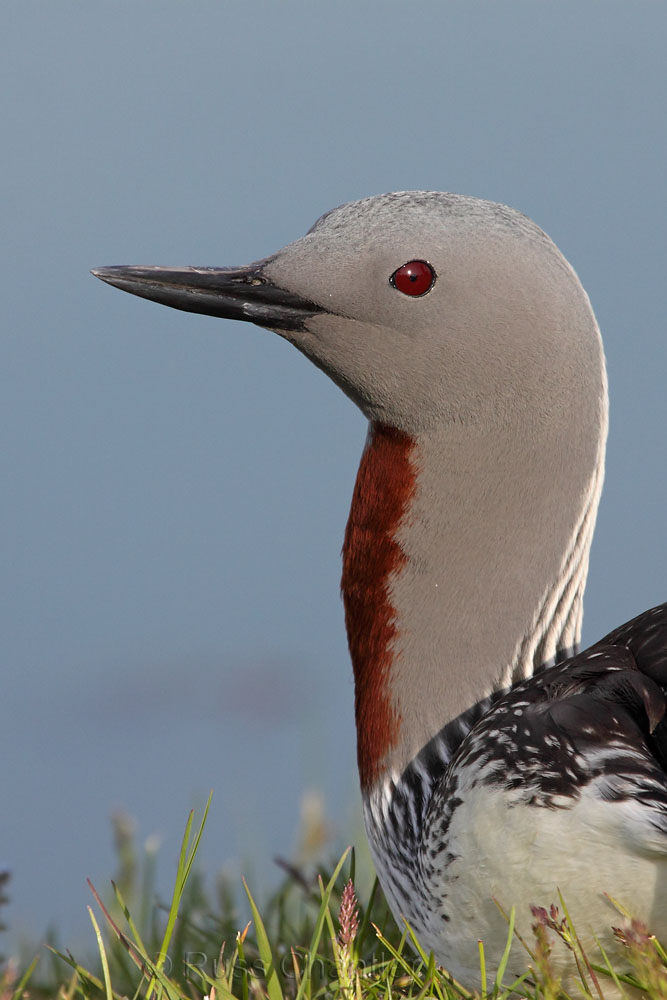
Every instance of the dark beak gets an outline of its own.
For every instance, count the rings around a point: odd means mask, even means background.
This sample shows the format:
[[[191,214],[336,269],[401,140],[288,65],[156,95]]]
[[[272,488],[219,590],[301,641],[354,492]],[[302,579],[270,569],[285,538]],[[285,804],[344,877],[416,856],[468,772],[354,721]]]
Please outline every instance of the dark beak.
[[[105,282],[133,294],[182,310],[226,318],[243,320],[276,330],[302,330],[308,317],[326,311],[320,306],[273,284],[264,271],[269,260],[263,260],[244,267],[232,268],[218,268],[139,266],[120,266],[96,268],[91,273]]]

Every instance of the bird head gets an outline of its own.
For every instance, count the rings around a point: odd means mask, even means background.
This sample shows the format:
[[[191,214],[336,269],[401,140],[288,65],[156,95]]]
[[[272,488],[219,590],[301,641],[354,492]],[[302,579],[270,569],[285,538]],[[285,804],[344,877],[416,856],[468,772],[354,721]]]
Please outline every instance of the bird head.
[[[106,267],[92,271],[102,280],[129,292],[179,309],[248,321],[279,333],[328,374],[370,419],[415,434],[446,423],[483,425],[572,418],[572,406],[579,407],[578,420],[599,419],[605,390],[603,357],[597,325],[586,295],[574,271],[550,239],[529,218],[505,206],[459,195],[420,191],[387,194],[345,204],[323,215],[306,235],[264,259],[242,267]]]

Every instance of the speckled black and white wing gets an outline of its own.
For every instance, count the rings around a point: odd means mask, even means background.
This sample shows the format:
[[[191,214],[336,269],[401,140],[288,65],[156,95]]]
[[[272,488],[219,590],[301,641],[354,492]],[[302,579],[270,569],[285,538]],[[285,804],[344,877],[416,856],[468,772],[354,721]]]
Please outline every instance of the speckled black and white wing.
[[[632,800],[648,811],[643,818],[650,831],[664,837],[664,848],[667,853],[667,700],[667,604],[644,613],[613,632],[587,650],[514,686],[507,694],[500,698],[464,739],[441,782],[436,786],[425,817],[424,836],[428,836],[434,818],[451,796],[452,783],[460,784],[463,773],[469,773],[471,787],[499,789],[507,794],[508,802],[550,809],[568,809],[587,788],[606,801]]]
[[[638,616],[580,654],[515,686],[490,710],[462,744],[450,767],[450,774],[469,769],[476,770],[479,784],[505,789],[515,801],[546,808],[568,808],[590,784],[603,799],[619,801],[632,798],[652,809],[650,825],[667,836],[667,724],[665,720],[667,680],[667,604]]]
[[[620,921],[605,892],[664,934],[667,930],[667,701],[667,604],[642,614],[585,651],[518,684],[498,699],[470,731],[435,784],[424,812],[413,876],[411,916],[423,944],[449,956],[462,975],[469,962],[471,975],[478,961],[473,944],[479,936],[493,949],[502,947],[506,926],[492,901],[517,908],[517,917],[530,932],[530,906],[558,903],[558,894],[577,902],[574,908],[582,928],[602,929]]]

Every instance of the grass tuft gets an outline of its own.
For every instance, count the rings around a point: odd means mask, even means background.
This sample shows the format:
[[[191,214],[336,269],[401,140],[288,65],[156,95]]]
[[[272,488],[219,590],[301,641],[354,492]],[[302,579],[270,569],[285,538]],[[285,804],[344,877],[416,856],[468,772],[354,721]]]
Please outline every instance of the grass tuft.
[[[99,916],[89,907],[96,948],[85,960],[49,945],[55,964],[37,956],[21,971],[15,959],[0,963],[0,1000],[295,1000],[472,1000],[473,996],[423,951],[409,926],[397,927],[375,880],[365,903],[358,895],[357,861],[349,847],[335,865],[306,867],[281,862],[285,877],[278,889],[259,906],[244,881],[247,903],[222,880],[213,901],[206,893],[195,863],[211,797],[197,826],[192,813],[188,818],[179,856],[172,895],[168,905],[154,900],[155,844],[150,842],[142,859],[137,851],[132,827],[125,821],[115,823],[119,873],[106,900],[91,884]],[[552,945],[558,938],[571,953],[581,980],[576,995],[605,1000],[640,992],[650,1000],[667,1000],[667,954],[646,928],[619,910],[622,923],[615,935],[627,959],[625,973],[617,973],[601,948],[602,963],[594,964],[585,952],[562,899],[559,908],[534,908],[533,942],[521,940],[514,930],[514,911],[507,915],[507,943],[497,971],[489,967],[483,944],[479,942],[480,978],[484,1000],[574,1000],[564,992],[552,968]],[[510,950],[516,940],[527,952],[525,973],[506,982]]]

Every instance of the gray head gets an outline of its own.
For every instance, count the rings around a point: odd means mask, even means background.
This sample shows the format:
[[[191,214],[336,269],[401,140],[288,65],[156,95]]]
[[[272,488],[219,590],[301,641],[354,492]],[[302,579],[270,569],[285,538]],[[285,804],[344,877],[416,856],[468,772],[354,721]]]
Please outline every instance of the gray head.
[[[578,642],[589,549],[601,486],[606,425],[606,384],[600,335],[588,300],[574,272],[549,238],[524,215],[499,204],[437,192],[402,192],[345,204],[322,217],[305,236],[266,259],[242,268],[116,267],[93,272],[114,286],[177,308],[253,322],[283,335],[337,383],[372,422],[357,483],[344,548],[343,590],[355,681],[360,772],[365,789],[404,768],[444,724],[495,689],[505,686]]]
[[[116,287],[182,309],[249,321],[277,331],[326,372],[370,418],[414,434],[442,423],[503,421],[552,419],[556,413],[572,415],[570,407],[588,398],[590,413],[578,411],[578,421],[598,420],[603,366],[598,330],[586,296],[574,272],[548,237],[528,218],[504,205],[440,192],[402,192],[373,197],[338,207],[322,217],[305,236],[262,261],[240,268],[115,267],[92,272]],[[424,294],[407,294],[391,276],[412,261],[429,263],[434,278]]]

